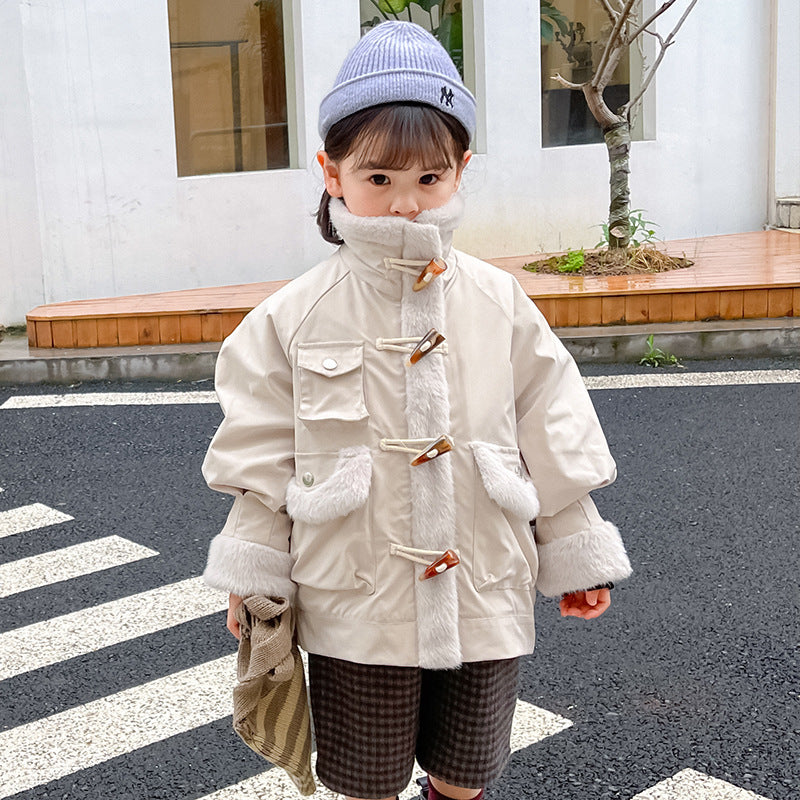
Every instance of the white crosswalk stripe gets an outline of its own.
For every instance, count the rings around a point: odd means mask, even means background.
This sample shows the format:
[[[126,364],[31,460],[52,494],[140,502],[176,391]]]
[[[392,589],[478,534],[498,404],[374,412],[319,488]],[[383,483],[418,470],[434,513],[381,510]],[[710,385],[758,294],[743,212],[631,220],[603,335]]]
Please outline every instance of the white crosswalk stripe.
[[[205,585],[201,578],[193,578],[29,625],[0,634],[0,680],[156,632],[226,609],[229,599],[226,594]]]
[[[40,503],[32,504],[0,512],[0,539],[44,527],[70,521],[73,517],[65,513],[58,511]]]
[[[124,405],[162,405],[185,404],[201,404],[218,403],[215,391],[173,392],[138,392],[78,393],[51,395],[18,396],[7,399],[0,407],[7,410],[64,407],[109,406]]]
[[[0,783],[0,798],[4,798],[65,776],[222,718],[231,713],[231,685],[235,675],[236,654],[232,654],[135,687],[0,733],[0,750],[3,754],[3,779]]]
[[[584,377],[584,382],[589,390],[608,389],[658,388],[671,387],[705,387],[735,385],[793,384],[800,383],[800,370],[762,370],[756,371],[688,372],[658,372],[646,374],[596,376]]]
[[[695,387],[737,385],[800,384],[800,369],[776,369],[772,370],[739,370],[700,372],[686,371],[677,372],[669,371],[584,377],[584,382],[589,390],[679,387]],[[0,405],[0,410],[8,410],[131,405],[217,404],[217,397],[215,391],[164,391],[160,392],[100,392],[66,393],[50,395],[22,395],[9,398]]]
[[[0,597],[4,597],[124,564],[159,555],[156,551],[114,535],[6,563],[0,565]]]
[[[686,769],[646,790],[636,795],[633,800],[768,800],[770,799],[692,769]]]

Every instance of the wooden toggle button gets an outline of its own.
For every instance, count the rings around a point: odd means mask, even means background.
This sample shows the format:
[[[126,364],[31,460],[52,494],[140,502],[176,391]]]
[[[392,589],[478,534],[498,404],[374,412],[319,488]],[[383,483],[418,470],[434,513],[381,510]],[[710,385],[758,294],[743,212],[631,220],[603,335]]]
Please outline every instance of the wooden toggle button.
[[[441,557],[427,566],[419,578],[420,581],[429,579],[438,575],[458,565],[461,562],[458,556],[453,550],[449,549],[443,553]]]
[[[424,268],[417,278],[412,288],[416,292],[427,287],[435,277],[442,274],[447,268],[447,266],[443,259],[437,257],[432,259]]]
[[[422,358],[443,342],[445,341],[445,337],[438,332],[435,328],[431,328],[419,342],[412,352],[407,362],[408,366],[415,364]]]
[[[411,462],[411,466],[417,466],[428,462],[442,454],[452,450],[452,443],[447,436],[443,436],[423,451]]]

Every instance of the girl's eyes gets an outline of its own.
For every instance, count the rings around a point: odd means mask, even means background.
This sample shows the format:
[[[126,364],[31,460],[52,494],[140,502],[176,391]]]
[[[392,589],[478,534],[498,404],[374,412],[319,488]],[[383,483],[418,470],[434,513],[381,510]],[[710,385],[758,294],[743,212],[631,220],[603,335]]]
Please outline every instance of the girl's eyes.
[[[376,186],[385,186],[389,184],[390,180],[388,176],[384,174],[374,174],[369,177],[369,181]],[[428,186],[435,185],[439,180],[439,176],[432,173],[421,175],[419,180],[420,184]]]

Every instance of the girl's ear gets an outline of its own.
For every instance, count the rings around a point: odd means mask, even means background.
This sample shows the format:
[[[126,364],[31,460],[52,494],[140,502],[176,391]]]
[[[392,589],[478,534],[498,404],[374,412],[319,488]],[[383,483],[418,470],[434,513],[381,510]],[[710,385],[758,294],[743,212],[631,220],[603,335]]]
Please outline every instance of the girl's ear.
[[[322,169],[325,188],[330,196],[340,198],[343,196],[338,165],[328,155],[326,151],[322,150],[317,152],[317,159]]]
[[[473,155],[471,150],[467,150],[464,154],[462,161],[458,164],[457,168],[457,172],[455,186],[456,191],[459,187],[464,168],[467,166]]]

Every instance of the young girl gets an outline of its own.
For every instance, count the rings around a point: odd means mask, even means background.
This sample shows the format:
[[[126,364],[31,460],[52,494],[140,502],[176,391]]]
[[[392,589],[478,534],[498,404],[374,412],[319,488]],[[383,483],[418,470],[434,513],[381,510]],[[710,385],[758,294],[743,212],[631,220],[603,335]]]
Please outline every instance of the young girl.
[[[227,524],[211,545],[205,578],[230,593],[229,629],[239,635],[233,612],[243,596],[261,594],[291,598],[300,646],[309,653],[310,694],[321,783],[351,799],[393,800],[409,781],[415,757],[429,775],[427,798],[477,798],[507,761],[520,658],[534,649],[534,591],[561,597],[561,612],[592,619],[608,608],[611,583],[629,575],[630,566],[617,529],[601,518],[587,492],[612,482],[616,468],[575,364],[516,281],[503,271],[451,248],[462,209],[459,187],[474,130],[475,104],[446,53],[430,34],[410,22],[386,22],[368,33],[348,56],[319,113],[324,150],[319,153],[326,189],[317,217],[325,239],[342,245],[330,258],[286,286],[250,313],[220,350],[215,385],[225,417],[208,452],[203,471],[210,486],[236,497]]]

